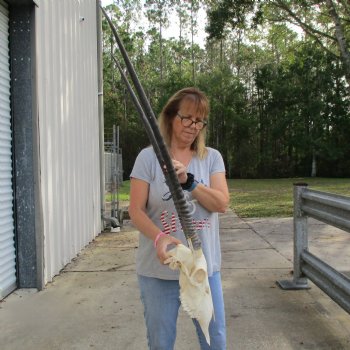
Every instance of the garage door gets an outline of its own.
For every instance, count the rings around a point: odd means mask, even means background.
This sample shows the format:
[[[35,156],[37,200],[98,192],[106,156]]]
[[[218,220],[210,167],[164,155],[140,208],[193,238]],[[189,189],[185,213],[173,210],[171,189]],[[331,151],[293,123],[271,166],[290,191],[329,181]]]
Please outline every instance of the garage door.
[[[14,232],[13,209],[12,176],[12,161],[11,146],[12,142],[11,129],[10,98],[10,82],[9,59],[9,31],[8,18],[9,16],[7,6],[2,0],[0,0],[0,299],[4,297],[16,288],[16,266],[15,255]]]

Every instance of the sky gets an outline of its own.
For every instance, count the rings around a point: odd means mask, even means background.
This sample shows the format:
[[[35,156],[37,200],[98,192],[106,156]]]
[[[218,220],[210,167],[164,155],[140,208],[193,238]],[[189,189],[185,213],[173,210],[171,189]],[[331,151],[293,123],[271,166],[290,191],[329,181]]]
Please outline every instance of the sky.
[[[198,16],[197,23],[198,21],[198,32],[193,40],[202,48],[206,47],[205,46],[205,39],[207,34],[205,33],[206,15],[205,11],[201,8],[198,14]],[[170,24],[169,28],[166,28],[163,34],[165,38],[176,37],[178,37],[178,27],[176,24],[178,19],[174,18],[174,20],[170,20]],[[101,0],[102,6],[107,6],[113,3],[113,0]],[[175,23],[172,27],[171,23]]]

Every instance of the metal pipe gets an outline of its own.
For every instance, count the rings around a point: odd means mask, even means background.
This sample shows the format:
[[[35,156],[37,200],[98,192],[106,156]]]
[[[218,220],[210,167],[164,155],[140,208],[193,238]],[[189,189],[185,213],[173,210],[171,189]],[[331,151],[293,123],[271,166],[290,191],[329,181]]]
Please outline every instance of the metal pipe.
[[[312,206],[306,205],[302,205],[302,210],[309,216],[326,223],[339,228],[346,231],[350,231],[350,221],[347,219],[339,216],[332,213],[317,209],[310,207]]]
[[[346,311],[350,314],[350,279],[308,251],[307,232],[307,215],[332,225],[346,230],[350,228],[349,211],[350,198],[316,191],[309,191],[304,184],[301,186],[295,186],[294,192],[294,270],[293,281],[278,281],[278,284],[284,289],[302,289],[307,288],[307,279],[311,280],[322,290]]]
[[[333,300],[347,312],[350,313],[350,308],[349,297],[347,296],[343,296],[338,293],[335,293],[334,289],[333,289],[332,285],[325,283],[325,281],[321,280],[320,281],[319,275],[314,272],[314,270],[309,267],[304,267],[303,271],[304,270],[310,280],[313,282],[324,292]]]
[[[101,0],[96,0],[97,18],[97,58],[98,92],[98,107],[99,129],[99,148],[100,158],[99,162],[100,174],[100,199],[101,231],[103,231],[105,227],[104,225],[105,201],[105,173],[104,150],[104,124],[103,101],[103,71],[102,48],[102,16],[99,10],[101,6]]]
[[[324,262],[315,256],[308,252],[303,252],[302,257],[304,263],[302,266],[302,270],[305,275],[330,297],[342,307],[346,311],[350,314],[350,280],[344,275],[340,273]]]
[[[301,199],[303,192],[307,190],[307,185],[303,184],[294,184],[293,190],[294,202],[294,218],[293,222],[294,234],[294,266],[293,277],[294,283],[303,285],[307,285],[307,279],[302,275],[301,266],[301,254],[303,251],[308,249],[308,226],[307,217],[301,209]]]
[[[111,215],[112,217],[116,217],[116,212],[115,208],[116,202],[116,170],[116,158],[115,160],[116,154],[116,127],[117,126],[113,125],[113,142],[111,158],[112,160],[111,165],[112,165],[111,169],[112,173],[112,194],[111,192],[112,198],[112,202]]]
[[[100,173],[100,212],[101,222],[100,226],[102,232],[105,228],[105,223],[109,223],[113,228],[120,227],[120,224],[117,218],[113,217],[107,217],[105,214],[105,167],[104,144],[104,121],[103,98],[103,63],[102,52],[103,54],[102,45],[102,17],[100,9],[102,5],[101,4],[101,0],[96,0],[97,24],[97,66],[98,88],[98,107],[99,129],[99,145],[100,159],[99,163]]]
[[[304,183],[295,183],[293,189],[293,201],[294,205],[293,216],[293,242],[294,240],[293,249],[294,253],[293,262],[293,280],[281,280],[277,281],[278,285],[284,290],[288,290],[309,289],[308,280],[302,272],[301,266],[302,264],[301,255],[303,251],[308,249],[308,237],[307,216],[303,212],[301,206],[301,199],[303,194],[307,189],[308,184]]]
[[[116,189],[117,203],[117,207],[116,211],[118,219],[120,220],[120,216],[119,199],[119,193],[120,177],[120,173],[119,154],[119,125],[117,126],[116,137],[116,157],[115,161],[116,165]]]
[[[341,209],[350,212],[350,202],[349,198],[344,196],[333,194],[318,191],[312,190],[306,190],[302,195],[302,199],[309,200],[327,206],[332,206],[330,207]]]
[[[347,294],[350,298],[350,279],[343,274],[336,270],[332,267],[308,251],[303,251],[301,255],[302,261],[302,270],[304,271],[305,266],[309,266],[320,274],[320,278],[324,281],[325,280],[329,281],[333,286]]]

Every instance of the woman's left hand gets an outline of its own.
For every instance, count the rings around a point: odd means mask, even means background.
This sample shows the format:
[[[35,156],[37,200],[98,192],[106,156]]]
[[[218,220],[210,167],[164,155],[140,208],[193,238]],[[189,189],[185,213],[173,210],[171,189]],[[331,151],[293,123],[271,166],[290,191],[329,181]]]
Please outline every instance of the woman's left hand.
[[[186,183],[187,179],[187,170],[186,166],[185,166],[180,162],[174,159],[172,161],[180,184]]]

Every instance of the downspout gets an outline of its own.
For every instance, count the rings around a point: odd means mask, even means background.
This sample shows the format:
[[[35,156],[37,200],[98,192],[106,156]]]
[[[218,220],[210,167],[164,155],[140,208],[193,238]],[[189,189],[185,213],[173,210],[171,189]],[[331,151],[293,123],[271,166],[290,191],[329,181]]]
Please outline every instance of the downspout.
[[[101,0],[96,0],[97,28],[97,57],[98,91],[98,107],[99,129],[99,142],[100,158],[99,162],[100,172],[100,192],[101,214],[101,233],[105,228],[105,222],[109,223],[113,228],[120,226],[118,219],[113,217],[107,217],[105,214],[105,178],[104,135],[104,119],[103,96],[103,61],[102,38],[102,16],[100,7],[101,6]]]

